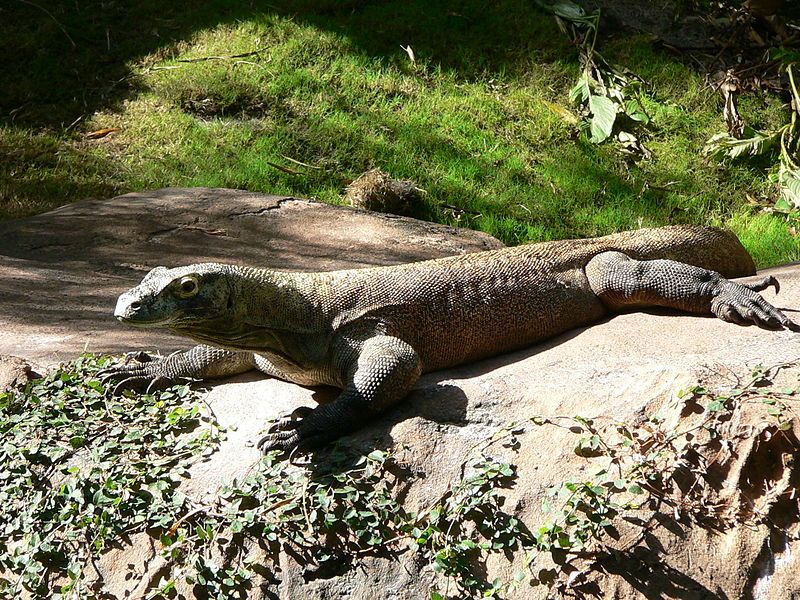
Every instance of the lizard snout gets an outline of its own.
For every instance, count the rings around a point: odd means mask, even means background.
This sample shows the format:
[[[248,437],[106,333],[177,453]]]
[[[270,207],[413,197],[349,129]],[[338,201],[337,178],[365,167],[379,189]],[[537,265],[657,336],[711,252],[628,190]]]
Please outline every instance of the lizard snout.
[[[114,316],[119,320],[124,322],[130,319],[135,313],[141,309],[141,303],[137,301],[129,301],[126,294],[122,294],[119,298],[115,307]]]

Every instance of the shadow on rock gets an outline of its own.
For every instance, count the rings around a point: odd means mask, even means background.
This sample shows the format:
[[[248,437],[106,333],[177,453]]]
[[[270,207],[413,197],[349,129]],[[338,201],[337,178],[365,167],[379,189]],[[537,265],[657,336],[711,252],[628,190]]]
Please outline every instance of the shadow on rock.
[[[720,590],[713,591],[691,577],[671,567],[667,564],[655,558],[653,554],[644,548],[638,548],[631,551],[602,557],[597,563],[609,574],[618,575],[649,600],[658,600],[664,598],[680,598],[686,600],[708,600],[712,599],[727,600],[728,596]]]

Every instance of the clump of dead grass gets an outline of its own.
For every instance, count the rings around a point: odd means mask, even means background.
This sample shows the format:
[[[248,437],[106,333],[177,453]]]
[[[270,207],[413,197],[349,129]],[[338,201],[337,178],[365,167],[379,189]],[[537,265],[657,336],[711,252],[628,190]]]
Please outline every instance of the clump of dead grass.
[[[406,215],[414,214],[422,199],[424,191],[413,182],[409,180],[395,180],[389,174],[378,169],[371,169],[360,176],[346,187],[344,197],[345,201],[352,206],[378,212]]]

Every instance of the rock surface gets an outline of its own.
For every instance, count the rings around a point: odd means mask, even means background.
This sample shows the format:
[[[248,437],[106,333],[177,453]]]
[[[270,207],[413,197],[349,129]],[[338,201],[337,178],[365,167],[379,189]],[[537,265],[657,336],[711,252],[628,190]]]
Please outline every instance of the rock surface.
[[[14,356],[0,354],[0,392],[15,388],[21,388],[29,381],[37,376],[31,365],[24,359]]]
[[[491,238],[417,222],[291,200],[223,190],[164,190],[72,206],[27,220],[1,224],[2,252],[11,258],[0,271],[0,350],[34,358],[72,358],[88,340],[93,351],[117,351],[143,345],[167,350],[186,345],[175,339],[123,329],[107,315],[117,293],[135,282],[150,266],[183,264],[199,260],[230,260],[301,269],[382,264],[496,246]],[[362,451],[391,447],[411,475],[405,483],[403,506],[411,512],[428,506],[460,478],[478,456],[474,450],[509,422],[525,422],[533,416],[581,415],[602,423],[641,423],[656,412],[685,427],[700,426],[703,416],[691,412],[674,394],[700,380],[708,386],[736,387],[734,376],[745,377],[755,365],[769,366],[800,358],[800,334],[734,326],[714,319],[662,313],[633,313],[618,316],[516,353],[424,376],[405,402],[349,439],[346,444]],[[778,434],[772,423],[745,407],[735,423],[749,428],[718,462],[724,469],[712,492],[733,507],[762,515],[714,529],[678,517],[668,505],[648,520],[642,542],[608,553],[574,583],[586,586],[575,597],[654,598],[800,598],[800,531],[796,488],[800,480],[798,425]],[[300,406],[312,406],[324,393],[248,374],[214,386],[205,398],[222,424],[236,426],[215,456],[194,466],[183,490],[203,505],[225,482],[248,471],[260,456],[252,444],[266,421]],[[256,583],[247,596],[253,598],[427,599],[438,576],[408,551],[392,558],[364,557],[345,573],[308,579],[304,567],[285,554],[273,569],[276,581]],[[516,450],[497,445],[491,453],[516,465],[518,476],[503,505],[534,531],[551,517],[540,508],[550,486],[585,477],[593,466],[573,452],[577,437],[564,428],[527,426]],[[126,549],[112,551],[97,563],[112,597],[140,597],[162,565],[154,541],[142,534]],[[800,267],[771,269],[782,285],[780,297],[767,290],[764,297],[785,309],[800,308]],[[487,577],[509,580],[517,567],[499,556],[487,565]],[[527,584],[505,598],[548,598],[548,586]],[[797,387],[800,368],[783,369],[781,385]],[[553,566],[545,557],[532,571],[545,581]],[[81,248],[79,255],[65,253],[70,248]],[[32,302],[22,298],[39,290]],[[367,238],[369,227],[379,233]]]

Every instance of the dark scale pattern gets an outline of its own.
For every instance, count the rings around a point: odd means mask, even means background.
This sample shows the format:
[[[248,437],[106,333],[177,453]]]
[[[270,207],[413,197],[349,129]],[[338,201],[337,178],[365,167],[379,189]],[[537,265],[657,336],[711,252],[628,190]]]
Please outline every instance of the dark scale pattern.
[[[754,263],[734,235],[714,228],[681,226],[626,232],[596,239],[548,242],[403,265],[320,273],[288,273],[207,263],[174,269],[155,268],[139,285],[121,296],[115,314],[123,321],[146,327],[167,327],[205,345],[165,360],[117,367],[108,375],[130,386],[167,381],[177,376],[219,376],[241,371],[253,365],[265,373],[304,385],[329,384],[344,389],[335,402],[315,409],[301,419],[284,419],[259,443],[263,449],[292,448],[302,441],[321,443],[351,431],[404,396],[422,372],[444,368],[515,349],[599,319],[610,311],[642,306],[665,306],[696,313],[713,313],[724,319],[775,328],[794,325],[755,292],[775,282],[768,280],[746,287],[723,278],[754,274]]]

